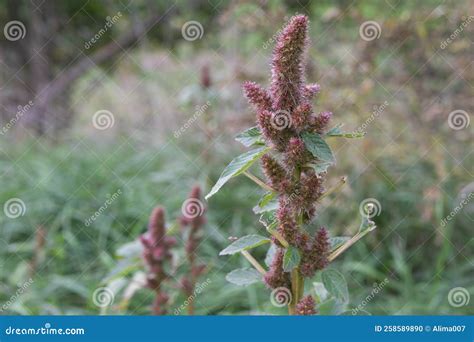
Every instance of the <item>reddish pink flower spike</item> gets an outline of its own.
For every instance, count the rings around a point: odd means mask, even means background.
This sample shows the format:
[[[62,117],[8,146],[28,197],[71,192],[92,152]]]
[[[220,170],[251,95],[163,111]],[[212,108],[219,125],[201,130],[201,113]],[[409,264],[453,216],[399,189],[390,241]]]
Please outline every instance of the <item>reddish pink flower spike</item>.
[[[295,314],[300,315],[314,315],[316,314],[315,303],[314,298],[310,295],[304,297],[297,303],[296,307]]]

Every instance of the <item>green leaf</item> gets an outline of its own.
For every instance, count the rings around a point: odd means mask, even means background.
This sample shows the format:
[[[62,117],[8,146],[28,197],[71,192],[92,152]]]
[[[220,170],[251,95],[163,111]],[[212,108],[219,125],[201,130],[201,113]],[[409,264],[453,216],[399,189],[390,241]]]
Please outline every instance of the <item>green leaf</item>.
[[[341,246],[347,241],[351,238],[350,237],[340,236],[336,236],[338,237],[333,237],[329,239],[331,251],[336,249]]]
[[[334,163],[328,162],[323,162],[325,161],[317,163],[311,163],[307,165],[315,170],[314,171],[318,174],[324,172],[328,171],[326,170]]]
[[[242,132],[235,137],[235,140],[243,144],[244,146],[249,147],[255,145],[264,145],[264,143],[260,129],[256,126],[254,126]]]
[[[226,275],[226,280],[231,283],[240,286],[246,286],[262,280],[262,275],[256,270],[252,268],[244,268],[238,269],[232,271]]]
[[[337,299],[338,299],[345,303],[349,302],[349,296],[348,289],[346,281],[344,277],[341,273],[334,269],[327,269],[322,271],[321,277],[325,288],[331,294]]]
[[[294,247],[290,245],[286,250],[284,255],[283,262],[283,269],[285,272],[289,272],[299,265],[301,258],[300,254],[297,248]]]
[[[220,176],[220,177],[209,193],[205,197],[206,200],[218,192],[221,187],[230,179],[242,173],[248,169],[252,164],[266,153],[271,148],[267,147],[262,147],[247,152],[233,159],[224,170]]]
[[[359,229],[359,233],[370,232],[370,231],[375,229],[376,228],[375,223],[368,218],[364,216],[362,216],[362,221]]]
[[[262,245],[270,242],[270,239],[258,235],[252,234],[254,235],[248,235],[241,238],[235,241],[230,245],[220,252],[219,255],[230,255]]]
[[[319,160],[327,162],[334,163],[335,159],[333,154],[329,146],[325,141],[320,134],[316,133],[303,132],[302,135],[303,140],[307,148],[313,155],[313,156]]]
[[[278,207],[278,201],[274,199],[277,193],[273,192],[268,192],[261,198],[259,202],[253,209],[253,210],[255,214],[259,214],[270,211],[276,210]]]
[[[342,124],[340,124],[334,127],[326,133],[326,136],[333,137],[355,138],[360,138],[365,136],[365,132],[354,132],[348,133],[344,132],[341,130]]]
[[[267,231],[272,232],[278,225],[278,221],[275,217],[275,211],[266,211],[265,213],[264,211],[260,217],[259,221],[266,227]]]
[[[313,282],[313,288],[315,292],[317,299],[318,297],[319,302],[323,302],[327,299],[329,294],[327,290],[325,288],[322,282]]]
[[[269,267],[270,267],[272,263],[277,250],[277,248],[275,244],[271,244],[266,254],[265,261],[266,266]]]

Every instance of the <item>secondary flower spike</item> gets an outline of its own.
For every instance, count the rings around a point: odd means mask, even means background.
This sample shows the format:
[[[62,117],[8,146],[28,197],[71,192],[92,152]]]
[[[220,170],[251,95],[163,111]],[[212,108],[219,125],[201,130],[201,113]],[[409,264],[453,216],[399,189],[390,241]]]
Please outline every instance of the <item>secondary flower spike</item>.
[[[144,248],[143,253],[143,258],[148,268],[147,281],[147,286],[151,289],[155,291],[156,295],[153,305],[153,314],[160,315],[166,314],[166,304],[168,301],[168,296],[163,291],[162,284],[168,277],[164,267],[166,263],[171,261],[171,254],[170,249],[176,242],[174,238],[166,236],[165,219],[164,209],[160,207],[156,207],[151,214],[148,227],[148,232],[139,238]]]

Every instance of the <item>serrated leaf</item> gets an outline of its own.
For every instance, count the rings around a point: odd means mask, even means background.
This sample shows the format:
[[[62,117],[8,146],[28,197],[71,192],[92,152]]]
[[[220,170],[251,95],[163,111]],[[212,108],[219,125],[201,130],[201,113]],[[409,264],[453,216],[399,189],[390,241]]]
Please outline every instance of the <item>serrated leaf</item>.
[[[272,243],[267,251],[265,259],[265,263],[267,267],[270,267],[272,263],[277,250],[276,245]]]
[[[340,124],[330,129],[326,134],[326,136],[333,137],[355,138],[360,138],[365,136],[365,133],[363,132],[350,132],[348,133],[341,130],[342,125]]]
[[[252,164],[266,153],[270,148],[266,147],[263,147],[252,150],[240,155],[232,160],[224,170],[220,176],[220,177],[209,193],[205,197],[206,200],[218,192],[221,187],[230,179],[242,173],[248,169]]]
[[[230,255],[262,245],[270,242],[270,239],[258,235],[252,234],[253,235],[248,235],[241,238],[235,241],[219,253],[219,255]]]
[[[331,250],[335,250],[336,249],[342,245],[347,241],[351,238],[350,237],[340,236],[336,236],[338,237],[333,237],[329,239],[330,244],[330,248]]]
[[[278,201],[274,199],[277,193],[273,192],[268,192],[261,198],[259,202],[253,209],[253,210],[255,214],[259,214],[270,211],[276,210],[278,207]]]
[[[226,280],[231,283],[240,286],[246,286],[262,280],[262,275],[256,270],[252,268],[244,268],[238,269],[232,271],[226,275]]]
[[[345,279],[343,275],[338,271],[334,269],[327,269],[322,271],[321,276],[322,281],[327,291],[337,299],[345,303],[349,302],[349,294],[347,284]]]
[[[290,245],[286,249],[283,260],[283,269],[285,272],[289,272],[299,265],[301,258],[300,254],[297,248],[294,247]]]
[[[313,156],[319,160],[327,162],[334,163],[335,159],[333,154],[329,146],[320,134],[316,133],[303,132],[302,137],[307,149],[313,154]]]
[[[254,126],[242,132],[235,137],[235,140],[243,144],[244,146],[249,147],[255,145],[264,145],[264,143],[260,129],[256,126]]]

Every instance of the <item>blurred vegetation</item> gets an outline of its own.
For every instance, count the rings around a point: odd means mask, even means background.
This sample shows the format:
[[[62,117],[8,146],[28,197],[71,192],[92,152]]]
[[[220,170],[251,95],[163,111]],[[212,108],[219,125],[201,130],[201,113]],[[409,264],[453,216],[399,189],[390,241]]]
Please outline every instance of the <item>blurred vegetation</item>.
[[[107,67],[107,63],[88,69],[70,86],[71,108],[76,114],[56,136],[38,136],[27,121],[19,121],[15,127],[0,137],[1,205],[13,198],[23,199],[27,212],[16,220],[0,214],[0,305],[10,300],[15,291],[30,278],[34,281],[2,314],[149,314],[152,296],[146,289],[139,289],[124,306],[124,292],[140,262],[127,271],[123,256],[137,257],[132,243],[145,229],[150,211],[158,203],[165,205],[170,222],[180,214],[181,205],[193,183],[208,189],[240,146],[232,138],[255,120],[239,90],[242,80],[253,80],[268,84],[265,72],[273,44],[272,38],[288,16],[298,12],[310,15],[312,47],[309,56],[308,81],[321,83],[322,89],[318,104],[334,113],[333,125],[345,121],[347,130],[354,130],[367,123],[364,140],[330,141],[339,163],[330,170],[328,185],[335,184],[341,176],[349,176],[346,187],[322,203],[315,226],[327,226],[332,236],[351,235],[358,229],[359,203],[366,198],[377,198],[383,209],[375,218],[378,229],[350,249],[332,265],[346,275],[351,296],[350,308],[358,306],[371,292],[374,286],[388,279],[387,284],[363,309],[373,314],[474,314],[472,303],[458,308],[448,304],[448,292],[455,287],[464,287],[473,295],[474,202],[470,202],[444,226],[442,222],[474,188],[474,124],[456,132],[448,126],[448,113],[458,109],[474,113],[472,63],[474,22],[444,49],[439,46],[468,17],[470,1],[238,1],[190,4],[179,2],[165,22],[166,32],[149,32],[150,37]],[[217,253],[228,244],[228,237],[260,232],[264,229],[251,210],[262,193],[246,178],[232,180],[208,205],[206,234],[199,248],[199,258],[209,266],[210,283],[196,299],[196,314],[234,314],[285,313],[269,304],[269,291],[261,285],[240,288],[225,282],[225,274],[246,262],[237,256],[221,258]],[[149,10],[146,2],[134,2],[128,13],[116,2],[88,2],[85,9],[94,19],[80,11],[66,32],[57,34],[59,54],[73,53],[61,41],[80,46],[92,36],[107,16],[121,9],[126,16],[100,44],[132,28],[135,13],[140,19]],[[113,306],[105,311],[92,304],[92,292],[107,283],[118,291]],[[198,20],[204,27],[203,38],[192,42],[182,39],[180,28],[188,20]],[[381,38],[366,42],[359,37],[360,24],[371,19],[381,24]],[[116,121],[107,131],[94,129],[92,115],[103,108],[111,111]],[[120,188],[122,194],[89,227],[84,223]],[[212,84],[208,90],[200,87],[201,69],[208,65]],[[177,307],[184,301],[175,289],[168,289]],[[65,17],[77,11],[72,2],[66,2]],[[366,122],[384,102],[389,103],[373,121]],[[15,107],[27,103],[31,94],[13,102]],[[157,14],[167,8],[164,2],[155,2]],[[254,256],[263,261],[264,250],[257,249]],[[198,111],[208,100],[210,104],[203,114]],[[179,137],[173,133],[190,123]],[[1,76],[3,82],[10,76],[4,72]],[[4,123],[9,119],[5,108]]]

